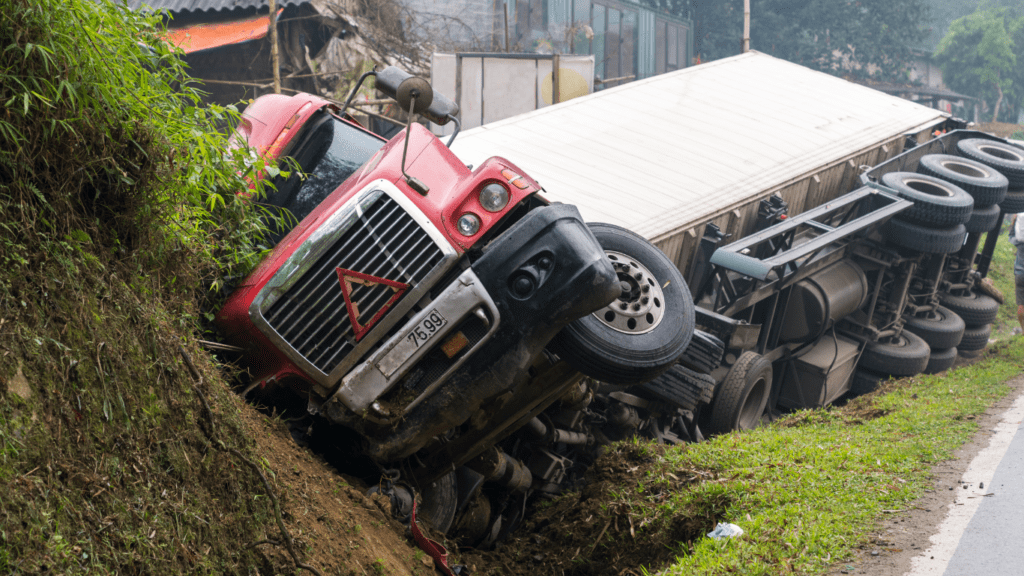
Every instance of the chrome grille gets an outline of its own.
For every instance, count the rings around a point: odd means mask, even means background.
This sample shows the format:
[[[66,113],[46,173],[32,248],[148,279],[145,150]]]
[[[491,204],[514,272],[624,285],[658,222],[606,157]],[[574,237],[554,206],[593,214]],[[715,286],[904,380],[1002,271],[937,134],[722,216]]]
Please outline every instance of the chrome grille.
[[[410,290],[443,260],[443,253],[427,232],[391,197],[382,194],[374,203],[364,208],[362,214],[284,294],[263,313],[264,318],[283,340],[319,370],[328,374],[355,348],[356,339],[336,269],[341,268],[368,275],[408,284]],[[359,323],[365,327],[396,293],[390,288],[380,284],[369,286],[354,284],[351,297],[358,309]]]

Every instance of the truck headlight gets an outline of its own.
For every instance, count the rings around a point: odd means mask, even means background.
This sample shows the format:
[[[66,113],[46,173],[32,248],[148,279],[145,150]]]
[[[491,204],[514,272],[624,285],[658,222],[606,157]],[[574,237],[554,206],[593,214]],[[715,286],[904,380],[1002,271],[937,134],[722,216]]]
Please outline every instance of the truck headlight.
[[[509,201],[509,194],[506,188],[500,184],[496,183],[492,183],[484,186],[479,195],[479,200],[484,209],[490,212],[498,212],[504,209],[507,205]]]
[[[463,235],[468,237],[474,235],[479,231],[481,224],[480,218],[474,214],[470,213],[466,213],[459,217],[457,224],[458,231]]]

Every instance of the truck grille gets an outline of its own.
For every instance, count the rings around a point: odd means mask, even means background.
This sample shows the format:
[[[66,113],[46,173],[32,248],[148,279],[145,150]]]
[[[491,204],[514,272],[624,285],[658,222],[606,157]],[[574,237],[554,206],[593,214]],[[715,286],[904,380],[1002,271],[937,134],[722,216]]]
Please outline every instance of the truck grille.
[[[443,253],[430,236],[401,206],[387,195],[381,195],[377,201],[364,209],[363,213],[285,293],[263,315],[267,322],[283,339],[316,368],[328,375],[355,347],[356,340],[336,268],[340,268],[371,276],[408,284],[410,290],[443,260]],[[365,327],[384,308],[396,292],[380,283],[369,286],[354,284],[350,297],[358,310],[358,322]]]

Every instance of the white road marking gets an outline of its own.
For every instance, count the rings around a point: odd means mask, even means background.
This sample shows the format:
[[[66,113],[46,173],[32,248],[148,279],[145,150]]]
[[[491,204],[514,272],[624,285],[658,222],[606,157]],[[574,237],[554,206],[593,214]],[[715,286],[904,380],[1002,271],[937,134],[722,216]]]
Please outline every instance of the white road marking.
[[[996,469],[1004,456],[1024,416],[1024,395],[1021,395],[1003,415],[1002,419],[995,427],[988,446],[976,455],[962,477],[963,483],[969,483],[967,490],[958,485],[954,488],[957,494],[954,502],[950,504],[947,516],[940,526],[939,531],[930,538],[932,545],[920,555],[911,560],[911,569],[905,576],[939,576],[944,573],[968,524],[987,494],[991,493],[991,482]],[[978,488],[979,483],[983,483],[986,488]]]

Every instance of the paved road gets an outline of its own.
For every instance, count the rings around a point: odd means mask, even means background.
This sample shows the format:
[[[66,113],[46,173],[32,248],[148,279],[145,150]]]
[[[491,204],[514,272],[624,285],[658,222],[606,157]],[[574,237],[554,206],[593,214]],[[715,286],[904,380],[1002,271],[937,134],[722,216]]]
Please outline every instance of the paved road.
[[[907,576],[1024,576],[1024,431],[1024,394],[1009,408],[995,427],[988,446],[978,453],[962,477],[966,489],[957,490],[958,494],[937,534],[931,537],[931,546],[913,560]]]

